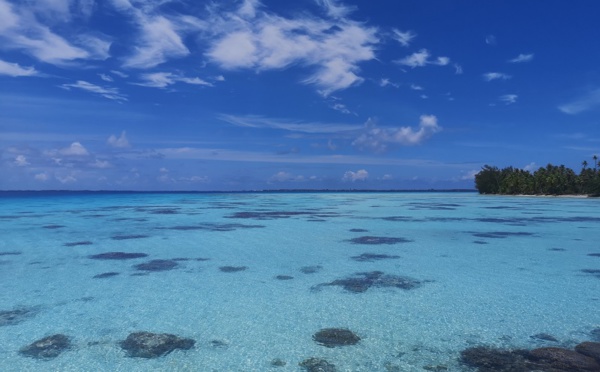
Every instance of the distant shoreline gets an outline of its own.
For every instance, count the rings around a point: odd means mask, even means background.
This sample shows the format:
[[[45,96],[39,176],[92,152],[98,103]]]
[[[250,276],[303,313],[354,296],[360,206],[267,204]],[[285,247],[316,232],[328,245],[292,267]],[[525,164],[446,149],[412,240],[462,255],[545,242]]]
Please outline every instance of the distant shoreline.
[[[159,190],[155,191],[131,190],[0,190],[0,196],[5,195],[25,195],[80,194],[176,194],[228,194],[237,193],[241,194],[262,193],[477,193],[476,189],[397,189],[384,190],[370,189],[271,189],[263,190],[231,190],[195,191],[191,190],[183,191],[179,191]]]

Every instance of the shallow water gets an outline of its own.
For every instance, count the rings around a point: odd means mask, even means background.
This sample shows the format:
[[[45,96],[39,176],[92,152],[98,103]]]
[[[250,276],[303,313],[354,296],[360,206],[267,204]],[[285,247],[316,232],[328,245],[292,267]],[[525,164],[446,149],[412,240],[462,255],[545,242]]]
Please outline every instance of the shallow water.
[[[490,197],[467,193],[264,193],[208,194],[36,194],[0,195],[0,283],[0,364],[2,371],[93,370],[130,371],[300,371],[299,363],[310,357],[320,357],[336,365],[338,371],[423,371],[423,366],[444,366],[450,371],[468,370],[458,362],[460,350],[477,345],[508,347],[572,346],[593,337],[590,333],[600,325],[600,257],[600,205],[597,199]],[[128,358],[118,343],[137,330],[178,335],[197,341],[193,350],[176,350],[158,359]],[[74,345],[54,359],[40,360],[20,355],[19,349],[53,333],[69,335]],[[328,348],[314,342],[311,336],[322,328],[349,328],[361,338],[357,345]],[[107,259],[90,258],[110,251],[137,255]],[[558,339],[558,343],[530,337],[544,332]],[[285,366],[270,365],[277,358],[285,362]],[[380,271],[379,280],[365,280]],[[396,286],[401,281],[415,286]],[[14,317],[1,317],[11,310]]]

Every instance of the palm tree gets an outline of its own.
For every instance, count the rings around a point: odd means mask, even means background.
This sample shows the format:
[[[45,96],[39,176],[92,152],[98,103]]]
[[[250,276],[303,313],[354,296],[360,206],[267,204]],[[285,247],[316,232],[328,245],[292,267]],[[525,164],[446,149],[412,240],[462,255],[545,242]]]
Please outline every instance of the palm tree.
[[[585,170],[588,165],[588,162],[584,160],[582,163],[582,166],[584,170]]]
[[[597,163],[598,157],[599,156],[595,155],[593,156],[594,164],[594,170],[595,172],[597,171],[598,161]]]

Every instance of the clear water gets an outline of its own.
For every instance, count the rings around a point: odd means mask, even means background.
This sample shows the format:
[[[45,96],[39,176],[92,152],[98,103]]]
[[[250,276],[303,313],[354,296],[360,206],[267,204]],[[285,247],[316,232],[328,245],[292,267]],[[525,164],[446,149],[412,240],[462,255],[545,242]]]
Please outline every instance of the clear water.
[[[0,326],[0,370],[5,371],[166,371],[300,371],[299,363],[312,356],[326,359],[341,371],[423,371],[423,366],[444,366],[450,371],[465,371],[458,361],[460,350],[477,345],[531,348],[550,345],[571,346],[591,338],[590,331],[600,326],[600,277],[581,270],[600,269],[600,248],[600,199],[489,197],[466,193],[260,193],[256,194],[95,194],[5,195],[0,198],[0,310],[33,309],[31,316],[18,323]],[[196,347],[187,351],[178,350],[157,359],[128,358],[118,343],[135,331],[170,333],[196,340]],[[413,278],[422,284],[411,290],[372,287],[358,294],[337,286],[318,286],[362,272],[376,271]],[[24,357],[17,351],[37,339],[59,333],[71,336],[75,347],[48,361]],[[312,334],[325,327],[349,328],[362,338],[358,345],[329,348],[314,343]],[[179,259],[177,269],[159,272],[142,272],[133,266],[154,259]],[[88,256],[111,251],[147,253],[149,257],[127,260],[93,260]],[[355,244],[351,239],[365,236],[405,238],[410,241],[396,244]],[[366,252],[400,257],[364,262],[351,259]],[[529,336],[541,333],[552,334],[559,342],[542,341]],[[221,272],[221,266],[247,266],[246,271]],[[108,272],[119,272],[114,276],[100,279],[93,276]],[[270,365],[276,357],[286,362],[284,367]],[[317,266],[315,273],[303,273],[302,268]],[[278,275],[292,275],[292,280],[277,280]]]

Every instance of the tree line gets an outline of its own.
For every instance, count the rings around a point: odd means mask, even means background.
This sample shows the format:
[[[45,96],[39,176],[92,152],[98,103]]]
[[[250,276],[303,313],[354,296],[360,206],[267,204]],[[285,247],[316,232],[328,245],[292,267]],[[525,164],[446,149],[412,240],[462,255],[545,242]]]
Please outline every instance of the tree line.
[[[480,194],[535,195],[579,195],[600,196],[600,164],[597,156],[593,156],[593,167],[588,166],[588,161],[582,161],[582,168],[579,174],[563,165],[557,166],[549,164],[545,167],[541,167],[532,173],[528,171],[510,166],[502,169],[493,166],[485,165],[480,172],[475,175],[475,186]]]

